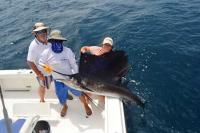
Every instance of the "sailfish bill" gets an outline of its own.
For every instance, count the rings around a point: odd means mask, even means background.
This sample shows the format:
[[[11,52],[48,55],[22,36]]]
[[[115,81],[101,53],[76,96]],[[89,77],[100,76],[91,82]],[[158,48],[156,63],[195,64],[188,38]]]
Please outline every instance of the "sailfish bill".
[[[132,93],[129,89],[123,87],[101,81],[97,79],[91,78],[93,79],[81,78],[81,82],[76,79],[77,78],[72,78],[69,80],[61,80],[61,82],[62,82],[68,86],[78,90],[80,91],[92,93],[98,95],[108,96],[122,99],[123,100],[127,100],[132,102],[135,103],[143,108],[144,108],[145,105],[143,100],[136,95]],[[77,74],[76,77],[78,76]]]

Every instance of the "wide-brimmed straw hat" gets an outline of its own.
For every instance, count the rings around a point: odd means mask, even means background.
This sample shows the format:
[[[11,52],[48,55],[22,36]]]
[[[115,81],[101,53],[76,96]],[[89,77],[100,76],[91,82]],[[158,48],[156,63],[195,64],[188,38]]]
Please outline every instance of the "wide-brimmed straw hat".
[[[49,36],[49,39],[47,40],[58,40],[67,41],[67,39],[63,37],[60,30],[52,30]]]
[[[49,30],[50,28],[46,26],[43,22],[39,22],[35,23],[35,25],[33,27],[32,33],[33,31],[33,33],[38,31],[45,30],[43,29]]]

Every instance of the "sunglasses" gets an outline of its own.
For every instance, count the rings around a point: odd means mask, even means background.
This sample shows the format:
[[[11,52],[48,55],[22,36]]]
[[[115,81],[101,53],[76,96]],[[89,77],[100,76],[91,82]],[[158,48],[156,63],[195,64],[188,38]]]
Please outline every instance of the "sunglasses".
[[[102,45],[109,47],[111,47],[113,46],[108,43],[106,43]]]
[[[36,34],[42,34],[47,33],[47,29],[42,29],[44,30],[37,31]]]

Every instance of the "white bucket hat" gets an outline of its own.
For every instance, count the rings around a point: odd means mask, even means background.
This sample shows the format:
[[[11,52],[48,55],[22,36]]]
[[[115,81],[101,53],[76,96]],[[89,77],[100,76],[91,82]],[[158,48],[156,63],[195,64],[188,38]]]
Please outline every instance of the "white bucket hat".
[[[113,46],[113,39],[109,37],[108,37],[104,38],[102,45],[103,44],[111,44],[109,45]]]
[[[49,36],[48,40],[58,40],[67,41],[67,39],[63,37],[60,30],[52,30]]]
[[[36,24],[35,22],[35,26],[34,24],[32,32],[35,32],[40,31],[45,29],[49,30],[49,27],[45,26],[45,24],[41,22],[37,22]]]

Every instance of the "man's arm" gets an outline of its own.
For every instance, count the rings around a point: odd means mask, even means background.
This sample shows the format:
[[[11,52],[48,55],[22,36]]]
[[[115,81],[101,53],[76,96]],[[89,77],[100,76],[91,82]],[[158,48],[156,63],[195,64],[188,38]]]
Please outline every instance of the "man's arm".
[[[90,51],[90,46],[83,46],[81,49],[81,53],[91,52]]]
[[[27,61],[28,66],[32,69],[41,80],[45,80],[45,79],[44,75],[40,72],[34,63],[30,61]]]

